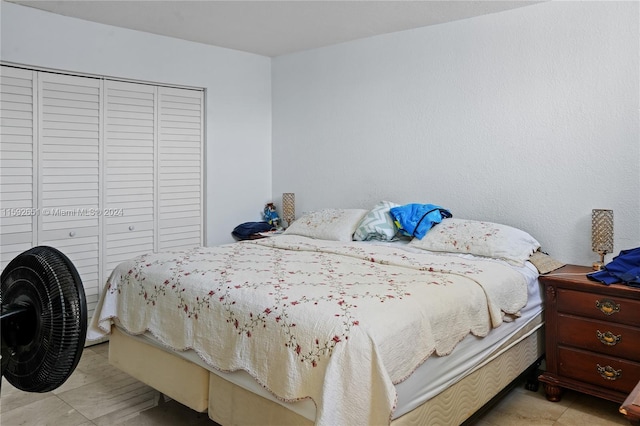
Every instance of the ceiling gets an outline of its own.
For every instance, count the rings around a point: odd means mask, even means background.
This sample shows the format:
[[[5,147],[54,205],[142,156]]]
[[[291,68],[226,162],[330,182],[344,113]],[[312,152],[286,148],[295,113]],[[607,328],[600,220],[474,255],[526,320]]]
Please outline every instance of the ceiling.
[[[495,1],[491,0],[477,1],[450,0],[446,1],[363,1],[265,1],[212,1],[108,1],[96,0],[28,1],[8,0],[15,3],[63,15],[120,27],[259,54],[272,57],[299,51],[387,33],[443,23],[530,5],[540,1]]]

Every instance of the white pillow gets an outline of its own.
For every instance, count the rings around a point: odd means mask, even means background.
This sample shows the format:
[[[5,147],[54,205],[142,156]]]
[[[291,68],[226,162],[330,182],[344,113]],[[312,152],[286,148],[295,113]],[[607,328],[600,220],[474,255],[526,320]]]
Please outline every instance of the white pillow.
[[[526,232],[509,226],[495,223],[451,218],[447,218],[432,228],[421,241],[414,238],[408,245],[426,250],[442,252],[465,253],[481,256],[502,259],[517,265],[523,265],[525,261],[529,259],[530,255],[540,247],[538,241]]]
[[[357,241],[367,241],[371,240],[390,241],[396,235],[397,229],[389,212],[392,207],[399,206],[395,203],[386,201],[382,201],[377,204],[362,218],[355,231],[353,239]]]
[[[286,230],[283,234],[298,235],[311,238],[335,241],[352,241],[353,234],[362,218],[369,211],[362,209],[326,209],[315,212],[309,213],[294,221]]]

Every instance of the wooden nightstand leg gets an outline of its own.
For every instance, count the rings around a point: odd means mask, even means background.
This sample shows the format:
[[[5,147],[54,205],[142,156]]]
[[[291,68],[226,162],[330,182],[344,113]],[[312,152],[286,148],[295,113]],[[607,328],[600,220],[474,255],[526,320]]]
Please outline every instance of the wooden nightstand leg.
[[[561,387],[546,383],[545,382],[544,387],[546,397],[549,401],[554,402],[558,402],[560,401],[562,396],[563,390]]]

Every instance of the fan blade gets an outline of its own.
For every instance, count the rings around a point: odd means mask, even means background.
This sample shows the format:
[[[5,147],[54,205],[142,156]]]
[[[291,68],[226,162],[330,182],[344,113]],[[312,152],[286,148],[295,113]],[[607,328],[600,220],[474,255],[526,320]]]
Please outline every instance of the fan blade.
[[[85,341],[87,325],[87,311],[84,290],[79,274],[70,260],[61,252],[51,247],[39,246],[24,252],[11,261],[1,275],[0,298],[8,310],[14,310],[16,306],[26,307],[26,312],[11,314],[2,317],[2,375],[16,388],[31,392],[45,392],[55,389],[64,383],[74,370],[81,356]]]

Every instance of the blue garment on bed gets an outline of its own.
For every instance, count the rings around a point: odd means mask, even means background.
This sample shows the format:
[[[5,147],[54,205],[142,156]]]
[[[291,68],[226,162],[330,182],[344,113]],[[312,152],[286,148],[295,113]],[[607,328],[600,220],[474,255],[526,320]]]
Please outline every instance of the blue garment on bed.
[[[431,204],[416,204],[414,203],[391,208],[390,214],[399,230],[406,235],[422,239],[431,228],[436,224],[441,222],[443,218],[448,218],[452,217],[450,211],[439,206]]]

